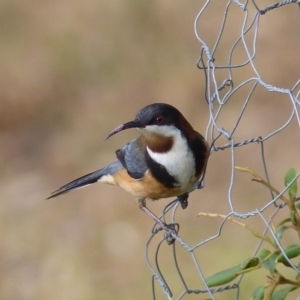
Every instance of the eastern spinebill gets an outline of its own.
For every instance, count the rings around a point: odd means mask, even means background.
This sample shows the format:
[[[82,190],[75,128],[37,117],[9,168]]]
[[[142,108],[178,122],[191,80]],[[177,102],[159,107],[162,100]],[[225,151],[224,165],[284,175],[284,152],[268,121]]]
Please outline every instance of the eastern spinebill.
[[[63,186],[56,191],[52,193],[49,199],[89,185],[98,182],[119,186],[135,196],[140,209],[144,211],[169,233],[172,232],[168,242],[172,243],[174,228],[165,224],[146,207],[146,198],[157,200],[161,198],[173,197],[177,196],[181,203],[184,209],[187,205],[187,194],[195,185],[205,170],[207,162],[209,150],[208,144],[202,135],[195,130],[180,112],[174,107],[168,104],[156,103],[142,108],[137,114],[134,120],[121,125],[115,128],[108,136],[108,138],[121,131],[131,128],[135,128],[142,134],[137,138],[131,141],[122,148],[116,151],[116,161],[101,169],[81,177]]]

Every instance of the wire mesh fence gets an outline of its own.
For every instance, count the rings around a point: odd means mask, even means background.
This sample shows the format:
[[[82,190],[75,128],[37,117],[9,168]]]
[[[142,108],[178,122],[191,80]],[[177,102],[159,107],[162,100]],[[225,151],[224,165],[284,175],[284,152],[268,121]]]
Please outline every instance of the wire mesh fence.
[[[299,298],[299,270],[299,210],[296,181],[300,175],[296,170],[299,165],[297,159],[292,159],[293,165],[286,161],[290,148],[295,153],[300,153],[299,134],[300,121],[299,110],[300,79],[298,70],[294,71],[293,65],[296,61],[290,54],[298,55],[300,21],[299,1],[284,1],[275,3],[248,1],[226,1],[206,1],[195,19],[194,28],[195,34],[200,46],[200,54],[197,65],[206,82],[205,95],[209,117],[205,136],[211,144],[211,158],[222,152],[228,153],[226,163],[230,169],[227,190],[221,199],[207,199],[202,201],[226,201],[228,211],[220,213],[217,204],[214,212],[200,212],[200,218],[207,218],[212,222],[218,222],[215,233],[201,240],[198,232],[206,229],[198,225],[193,243],[189,242],[180,231],[173,246],[166,246],[161,229],[154,227],[146,247],[146,261],[152,273],[153,300],[159,297],[171,299],[194,299],[203,293],[203,299],[269,299]],[[254,236],[249,255],[228,264],[224,271],[218,265],[218,260],[223,261],[227,259],[219,247],[219,257],[201,249],[219,239],[221,245],[227,243],[228,237],[223,235],[223,229],[229,222],[243,227],[244,231],[240,239],[233,231],[229,238],[233,244],[245,243],[249,235]],[[164,209],[162,218],[179,226],[178,216],[180,209],[179,202],[175,200]],[[259,269],[264,269],[266,274],[259,283],[243,294],[244,287],[250,285],[246,274],[255,272]],[[285,33],[278,30],[283,17],[290,18],[290,31]],[[244,202],[257,197],[252,209],[245,212],[243,208]],[[272,72],[281,72],[282,84],[273,83]],[[260,53],[261,43],[271,43],[271,51],[267,53]],[[209,163],[207,167],[222,176],[222,169]],[[274,174],[286,182],[283,187],[278,188]],[[245,186],[241,186],[240,176],[247,176],[248,182]],[[223,6],[220,14],[211,12],[219,5]],[[207,37],[215,35],[214,44],[209,43]],[[230,256],[235,256],[239,248],[234,246]],[[204,260],[212,267],[203,271]],[[241,194],[234,193],[237,186],[243,190]],[[256,184],[255,196],[250,186]],[[257,230],[255,226],[257,223],[264,224]],[[291,273],[280,270],[282,266]],[[205,185],[204,190],[213,188]],[[285,38],[291,38],[287,45]],[[201,190],[196,195],[201,198]],[[275,62],[280,58],[281,64]],[[260,121],[263,117],[263,128]],[[284,137],[289,137],[290,143]]]

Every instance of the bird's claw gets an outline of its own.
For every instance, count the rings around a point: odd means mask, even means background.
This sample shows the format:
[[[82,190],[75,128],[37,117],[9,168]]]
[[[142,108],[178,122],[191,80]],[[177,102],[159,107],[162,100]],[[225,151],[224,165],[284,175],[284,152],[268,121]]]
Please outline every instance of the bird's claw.
[[[177,232],[175,228],[175,225],[173,224],[169,224],[164,228],[165,230],[165,234],[164,236],[166,241],[168,245],[172,245],[174,243],[175,239],[174,235],[175,236],[177,236]]]
[[[178,197],[178,201],[180,202],[182,209],[186,209],[188,205],[188,200],[189,194],[187,193],[184,194]]]
[[[205,184],[204,180],[201,180],[197,182],[197,189],[201,189],[204,188]]]

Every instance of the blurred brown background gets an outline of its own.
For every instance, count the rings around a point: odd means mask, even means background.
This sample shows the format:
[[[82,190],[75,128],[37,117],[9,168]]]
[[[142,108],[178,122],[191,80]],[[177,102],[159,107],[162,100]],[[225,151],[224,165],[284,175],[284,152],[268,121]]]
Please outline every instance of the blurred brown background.
[[[205,1],[99,1],[91,0],[83,1],[5,0],[0,3],[0,138],[1,187],[0,226],[1,233],[0,252],[0,299],[151,299],[151,274],[144,261],[144,249],[153,222],[137,208],[132,196],[118,188],[99,184],[49,201],[43,201],[52,191],[71,180],[103,166],[115,159],[114,151],[136,135],[135,131],[124,132],[104,142],[105,137],[116,125],[132,119],[140,108],[154,102],[166,102],[178,107],[198,131],[204,133],[209,118],[208,109],[204,97],[204,75],[195,66],[201,46],[193,33],[193,21]],[[261,19],[257,48],[258,52],[256,63],[266,82],[290,89],[299,77],[299,22],[294,5],[271,12]],[[221,220],[195,217],[199,211],[229,214],[228,193],[231,173],[231,152],[227,150],[214,153],[209,163],[205,189],[192,193],[187,211],[178,210],[177,220],[182,226],[182,235],[187,243],[195,244],[217,233]],[[198,249],[199,263],[206,277],[225,267],[230,267],[251,256],[258,242],[250,233],[227,222],[221,237]],[[235,139],[242,140],[268,134],[283,125],[292,111],[290,99],[282,94],[268,93],[261,88],[255,94],[235,135]],[[272,183],[282,190],[284,173],[291,166],[299,167],[299,130],[295,119],[287,129],[268,140],[265,147]],[[270,200],[268,191],[252,182],[246,174],[236,174],[232,195],[236,211],[243,213],[262,207]],[[215,0],[199,24],[199,30],[211,48],[219,32],[225,6],[219,6]],[[216,55],[220,62],[226,64],[233,34],[240,31],[244,15],[240,10],[232,9],[225,37]],[[260,150],[256,143],[236,150],[236,165],[249,166],[262,174]],[[238,117],[247,91],[243,91],[225,107],[219,121],[220,126],[230,130]],[[184,275],[194,288],[201,288],[202,284],[189,254],[179,247]],[[161,258],[166,267],[167,279],[175,294],[183,290],[182,286],[173,283],[170,250],[166,247]],[[248,276],[244,286],[247,300],[254,285],[265,281],[264,273],[261,278]],[[163,200],[158,203],[149,203],[149,207],[158,215],[169,200]],[[250,75],[252,71],[242,70],[236,73],[241,82]],[[258,230],[263,228],[262,220],[256,217],[251,220]],[[223,293],[217,299],[231,299],[232,295]],[[205,296],[192,296],[187,299],[205,299]],[[287,243],[297,240],[292,233]],[[159,291],[157,299],[166,299]],[[246,55],[240,54],[237,59],[244,59]]]

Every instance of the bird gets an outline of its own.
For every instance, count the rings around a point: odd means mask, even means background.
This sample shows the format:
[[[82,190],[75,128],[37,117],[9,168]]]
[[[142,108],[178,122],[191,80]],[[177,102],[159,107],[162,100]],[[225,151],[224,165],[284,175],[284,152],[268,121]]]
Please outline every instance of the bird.
[[[164,198],[177,197],[181,203],[182,208],[186,208],[189,191],[198,183],[201,176],[205,173],[209,152],[209,144],[201,134],[195,130],[179,110],[171,105],[163,103],[154,103],[143,108],[138,112],[134,120],[118,126],[108,135],[107,139],[120,132],[135,127],[140,133],[139,137],[131,141],[115,152],[117,160],[101,169],[97,170],[72,181],[52,193],[48,200],[71,191],[85,187],[98,182],[119,186],[136,197],[138,206],[168,232],[167,240],[169,244],[173,243],[175,231],[173,227],[166,224],[146,207],[146,199],[156,200]]]

